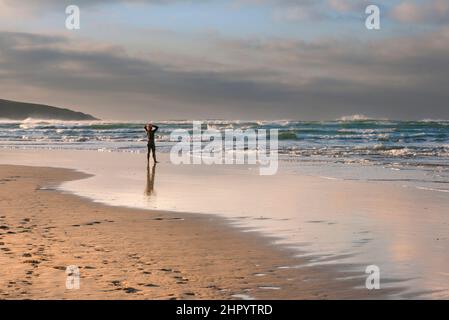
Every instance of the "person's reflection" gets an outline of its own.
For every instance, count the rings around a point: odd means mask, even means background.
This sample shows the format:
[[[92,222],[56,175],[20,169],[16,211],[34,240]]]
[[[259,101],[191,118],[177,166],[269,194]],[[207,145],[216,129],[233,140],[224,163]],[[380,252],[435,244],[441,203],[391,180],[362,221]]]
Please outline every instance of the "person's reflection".
[[[147,184],[146,186],[145,193],[148,197],[152,195],[154,191],[155,172],[156,165],[154,163],[151,168],[151,170],[149,165],[147,168]]]

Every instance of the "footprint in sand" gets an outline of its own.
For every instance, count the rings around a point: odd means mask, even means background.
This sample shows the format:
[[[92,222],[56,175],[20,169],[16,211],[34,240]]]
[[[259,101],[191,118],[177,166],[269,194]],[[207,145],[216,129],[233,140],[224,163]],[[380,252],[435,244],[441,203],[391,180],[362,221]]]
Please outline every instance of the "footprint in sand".
[[[26,260],[24,261],[23,262],[23,263],[30,264],[35,268],[39,267],[37,266],[42,262],[38,260]]]
[[[113,280],[115,281],[111,281],[111,282],[113,286],[118,287],[122,285],[122,282],[118,280]]]
[[[140,292],[141,290],[131,287],[123,287],[123,285],[122,281],[118,280],[113,280],[115,281],[111,281],[112,285],[118,288],[115,290],[122,290],[129,294],[134,293]]]
[[[184,295],[189,296],[195,296],[195,293],[191,292],[187,292],[185,293],[184,294]]]
[[[97,268],[96,267],[90,266],[84,266],[84,269],[92,270]]]
[[[101,224],[101,222],[99,221],[91,221],[93,222],[89,222],[84,225],[91,226],[98,224]]]
[[[126,288],[123,288],[123,290],[127,293],[136,293],[141,291],[141,290],[130,287]]]
[[[67,268],[63,266],[54,266],[53,268],[57,270],[65,271]]]
[[[174,276],[174,279],[177,280],[177,284],[188,284],[186,283],[190,280],[181,276]]]

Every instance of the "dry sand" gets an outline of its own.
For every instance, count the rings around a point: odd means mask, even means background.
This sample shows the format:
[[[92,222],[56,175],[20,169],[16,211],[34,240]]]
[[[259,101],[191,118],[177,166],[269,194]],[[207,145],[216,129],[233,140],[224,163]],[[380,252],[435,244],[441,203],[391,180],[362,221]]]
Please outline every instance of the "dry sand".
[[[362,274],[351,280],[334,280],[338,277],[355,276],[351,273],[337,272],[336,267],[316,267],[282,268],[286,266],[304,265],[308,262],[303,258],[293,258],[289,252],[270,245],[270,240],[250,232],[243,232],[227,225],[226,221],[217,216],[150,211],[104,206],[76,196],[55,191],[51,187],[64,181],[86,178],[85,174],[65,169],[43,168],[1,165],[0,170],[0,299],[230,299],[248,296],[261,299],[299,299],[376,298],[385,297],[393,290],[371,291],[353,288],[364,285],[365,279]],[[79,290],[66,290],[66,268],[69,264],[79,266],[81,277]]]

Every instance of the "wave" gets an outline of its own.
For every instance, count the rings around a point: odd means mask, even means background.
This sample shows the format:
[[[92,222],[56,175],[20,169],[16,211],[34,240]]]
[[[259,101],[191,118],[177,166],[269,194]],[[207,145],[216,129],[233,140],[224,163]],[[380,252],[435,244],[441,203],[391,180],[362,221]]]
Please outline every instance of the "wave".
[[[332,157],[370,157],[415,158],[432,156],[439,157],[445,157],[449,154],[446,147],[449,143],[449,127],[446,122],[401,121],[379,120],[360,120],[368,118],[360,115],[345,117],[346,121],[329,121],[325,122],[286,120],[232,120],[206,120],[202,129],[215,129],[222,132],[227,129],[255,130],[266,129],[278,129],[279,146],[282,151],[308,156],[315,155],[320,155]],[[84,145],[92,143],[100,144],[104,142],[110,149],[112,143],[121,143],[126,147],[127,142],[133,148],[132,143],[144,141],[146,137],[143,128],[143,122],[133,121],[67,121],[30,118],[23,121],[0,119],[0,143],[5,146],[10,142],[18,143],[22,141],[28,143],[46,141],[50,144],[67,143],[77,143]],[[168,120],[156,122],[160,125],[157,140],[168,144],[171,131],[180,128],[192,131],[192,120]]]
[[[370,118],[362,114],[353,114],[355,115],[343,116],[336,120],[338,121],[358,121],[371,120]]]
[[[298,138],[296,132],[292,131],[288,131],[286,132],[280,132],[278,135],[278,139],[281,140],[297,140]]]
[[[434,191],[438,192],[449,193],[449,190],[445,189],[434,188],[428,187],[416,186],[417,189],[428,191]]]
[[[449,120],[445,119],[423,119],[418,122],[433,123],[440,123],[449,125]]]

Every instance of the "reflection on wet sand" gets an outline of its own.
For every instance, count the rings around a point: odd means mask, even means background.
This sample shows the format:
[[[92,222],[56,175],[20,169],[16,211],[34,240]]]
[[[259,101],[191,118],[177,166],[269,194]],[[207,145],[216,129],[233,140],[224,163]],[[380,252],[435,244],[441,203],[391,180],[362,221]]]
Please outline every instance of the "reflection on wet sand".
[[[154,187],[156,166],[154,163],[151,168],[151,170],[149,165],[147,168],[147,182],[145,190],[145,195],[149,197],[154,193]]]
[[[49,151],[3,150],[0,159],[0,163],[42,166],[42,159],[46,159],[45,166],[70,167],[94,175],[90,178],[64,183],[61,190],[116,206],[136,207],[140,209],[196,213],[223,216],[233,225],[249,230],[256,230],[262,234],[275,237],[274,244],[288,247],[295,254],[312,257],[312,265],[330,265],[337,262],[339,270],[365,276],[366,265],[377,265],[381,272],[381,288],[404,287],[407,292],[406,296],[421,294],[434,298],[449,298],[449,197],[444,193],[424,190],[389,182],[371,182],[320,178],[308,169],[294,169],[303,163],[290,166],[283,162],[277,175],[263,177],[243,166],[177,166],[172,164],[167,154],[160,154],[161,164],[157,164],[159,177],[156,186],[154,172],[149,168],[146,182],[144,177],[146,164],[144,155],[127,153],[104,153],[85,151]],[[391,279],[408,281],[393,284]],[[349,169],[358,171],[363,169],[355,166]],[[368,173],[377,176],[378,169]],[[365,283],[360,280],[359,285],[364,287]],[[362,170],[372,170],[369,166]],[[333,290],[327,286],[328,293]],[[276,285],[268,282],[267,286]]]

